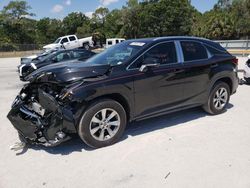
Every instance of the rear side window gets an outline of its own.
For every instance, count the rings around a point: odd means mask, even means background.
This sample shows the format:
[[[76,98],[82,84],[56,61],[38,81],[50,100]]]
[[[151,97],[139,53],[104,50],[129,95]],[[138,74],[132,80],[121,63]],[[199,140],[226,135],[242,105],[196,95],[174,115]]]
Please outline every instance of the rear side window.
[[[184,57],[184,61],[191,61],[196,60],[207,59],[208,57],[208,55],[205,47],[200,43],[196,42],[182,41],[181,44],[182,49]]]
[[[71,41],[75,41],[76,40],[75,36],[70,36],[69,39]]]
[[[211,54],[214,55],[227,55],[228,53],[226,50],[224,51],[217,49],[209,45],[206,45],[206,47]]]
[[[59,62],[69,60],[71,59],[70,52],[63,52],[61,53],[60,53],[53,58],[53,59],[55,62]]]
[[[73,57],[76,58],[80,58],[89,57],[90,55],[90,53],[86,51],[87,52],[83,51],[74,51],[73,53]]]

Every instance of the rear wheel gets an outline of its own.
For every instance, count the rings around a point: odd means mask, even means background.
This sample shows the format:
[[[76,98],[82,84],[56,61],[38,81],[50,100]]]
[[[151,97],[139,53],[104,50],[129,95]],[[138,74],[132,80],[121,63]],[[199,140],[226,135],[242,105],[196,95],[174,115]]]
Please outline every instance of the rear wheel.
[[[203,107],[204,110],[210,114],[214,115],[219,114],[225,111],[225,109],[230,99],[230,89],[228,84],[224,82],[217,82],[214,86],[211,91],[207,102]]]
[[[110,99],[105,99],[103,100],[99,100],[93,103],[84,113],[80,121],[79,126],[78,132],[80,137],[85,143],[91,147],[96,148],[104,147],[116,143],[122,136],[126,126],[126,113],[122,105],[115,101]]]

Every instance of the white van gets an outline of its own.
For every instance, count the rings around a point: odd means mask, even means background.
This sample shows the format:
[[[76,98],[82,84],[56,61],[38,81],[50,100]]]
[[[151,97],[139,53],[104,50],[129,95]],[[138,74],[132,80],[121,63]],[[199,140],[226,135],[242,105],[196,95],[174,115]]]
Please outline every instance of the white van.
[[[107,39],[106,42],[106,48],[108,48],[112,46],[121,42],[125,41],[125,39],[123,38],[109,38],[111,39]]]

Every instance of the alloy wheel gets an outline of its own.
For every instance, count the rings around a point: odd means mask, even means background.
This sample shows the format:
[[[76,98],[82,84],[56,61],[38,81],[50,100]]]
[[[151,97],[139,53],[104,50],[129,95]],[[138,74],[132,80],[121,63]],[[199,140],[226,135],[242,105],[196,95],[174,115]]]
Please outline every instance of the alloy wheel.
[[[228,92],[226,88],[222,87],[218,89],[215,93],[213,100],[213,104],[216,109],[219,110],[223,109],[227,103],[228,99]]]
[[[106,141],[114,137],[118,131],[120,127],[121,122],[119,114],[113,109],[109,108],[104,108],[96,113],[92,118],[89,126],[90,132],[92,137],[99,141]]]

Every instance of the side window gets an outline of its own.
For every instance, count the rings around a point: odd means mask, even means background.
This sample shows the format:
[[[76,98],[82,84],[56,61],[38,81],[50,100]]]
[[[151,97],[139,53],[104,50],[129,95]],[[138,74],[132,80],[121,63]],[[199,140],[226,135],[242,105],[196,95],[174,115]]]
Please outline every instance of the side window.
[[[144,59],[151,58],[156,59],[160,64],[161,65],[165,65],[175,63],[177,62],[177,57],[176,50],[174,42],[165,42],[167,43],[163,43],[156,46],[151,49],[138,59],[131,67],[132,68],[140,68],[143,63],[146,60]]]
[[[61,53],[55,56],[53,59],[54,62],[59,62],[69,60],[71,59],[70,54],[70,52],[65,52]]]
[[[206,47],[211,54],[214,55],[227,55],[228,54],[227,51],[222,51],[211,46],[207,45],[206,46]]]
[[[87,52],[81,51],[73,51],[73,58],[80,58],[87,57],[89,54]]]
[[[76,40],[75,36],[70,36],[69,39],[71,41],[75,41]]]
[[[184,57],[184,61],[191,61],[196,60],[207,59],[208,57],[208,55],[205,47],[201,44],[197,42],[183,41],[182,40],[181,45]]]
[[[68,38],[64,38],[61,40],[61,44],[67,43],[68,42]]]

